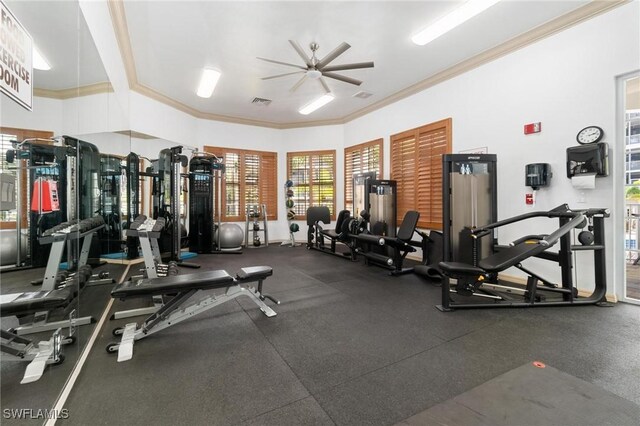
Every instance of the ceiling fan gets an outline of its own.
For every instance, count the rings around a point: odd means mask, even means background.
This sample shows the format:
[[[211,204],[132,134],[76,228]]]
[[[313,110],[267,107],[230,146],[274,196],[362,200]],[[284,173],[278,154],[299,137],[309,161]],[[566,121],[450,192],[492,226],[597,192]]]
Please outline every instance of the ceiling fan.
[[[301,78],[290,90],[292,92],[296,91],[307,79],[319,80],[326,93],[331,92],[324,78],[325,77],[330,78],[359,86],[362,81],[339,74],[334,73],[334,71],[343,71],[348,70],[374,67],[373,61],[338,65],[328,65],[352,46],[347,43],[345,41],[319,61],[316,57],[316,52],[319,48],[318,44],[314,42],[310,43],[311,54],[310,58],[296,41],[289,40],[289,42],[304,62],[304,65],[299,65],[258,57],[258,59],[268,62],[301,69],[298,71],[261,78],[267,80],[297,74],[303,74]]]

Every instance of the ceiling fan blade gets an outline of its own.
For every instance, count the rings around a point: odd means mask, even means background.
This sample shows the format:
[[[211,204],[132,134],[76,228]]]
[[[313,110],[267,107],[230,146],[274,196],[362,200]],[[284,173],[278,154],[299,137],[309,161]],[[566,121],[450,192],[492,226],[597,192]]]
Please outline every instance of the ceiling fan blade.
[[[267,80],[281,77],[291,75],[303,73],[306,71],[298,71],[294,72],[277,75],[261,78],[263,80]]]
[[[324,89],[327,94],[331,92],[331,91],[326,82],[324,78],[322,77],[320,77],[319,80]]]
[[[374,67],[374,62],[370,61],[371,62],[366,62],[346,64],[341,65],[327,66],[321,69],[321,71],[330,71],[328,72],[335,71],[348,70],[355,69],[370,68]]]
[[[348,43],[344,42],[324,57],[321,61],[316,64],[317,70],[322,68],[335,59],[344,52],[351,47]]]
[[[307,78],[307,74],[305,73],[302,77],[290,90],[290,92],[295,92],[303,83],[306,79]]]
[[[311,67],[312,66],[311,62],[311,58],[308,56],[297,42],[293,40],[289,40],[289,41],[292,46],[303,60],[307,66]]]
[[[257,57],[257,59],[272,63],[293,67],[303,70],[307,71],[307,68],[302,66],[297,65],[283,62],[267,59],[265,58]]]
[[[323,72],[323,76],[326,77],[331,78],[342,81],[348,83],[353,84],[358,86],[362,84],[362,81],[348,77],[330,72]]]

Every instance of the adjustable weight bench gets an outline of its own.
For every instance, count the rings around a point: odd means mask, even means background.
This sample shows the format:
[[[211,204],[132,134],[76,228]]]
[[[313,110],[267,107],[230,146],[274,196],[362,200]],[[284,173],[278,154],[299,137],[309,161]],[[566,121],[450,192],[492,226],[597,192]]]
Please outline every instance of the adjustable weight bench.
[[[243,295],[248,296],[260,309],[268,317],[274,317],[277,313],[263,302],[267,298],[279,305],[278,300],[261,292],[264,280],[273,274],[272,268],[267,266],[256,266],[239,269],[234,278],[223,270],[210,271],[194,274],[172,276],[163,278],[144,279],[127,282],[117,285],[111,292],[112,297],[124,300],[130,298],[160,295],[172,295],[171,299],[166,302],[159,310],[151,315],[139,326],[135,323],[129,323],[123,328],[117,328],[112,331],[115,336],[122,336],[120,343],[110,343],[105,349],[110,353],[118,352],[118,362],[126,361],[132,358],[134,342],[206,311],[214,307]],[[203,294],[203,291],[226,287],[226,293],[219,295]],[[258,289],[242,286],[252,282],[258,282]]]
[[[25,361],[29,362],[22,380],[22,384],[37,381],[43,373],[47,364],[61,364],[65,358],[62,352],[62,345],[75,342],[72,325],[69,336],[64,337],[60,335],[61,328],[58,328],[48,341],[43,341],[36,343],[32,340],[20,336],[11,330],[0,330],[1,344],[1,361]],[[54,290],[3,295],[0,304],[0,313],[2,317],[15,316],[19,317],[68,306],[75,297],[74,291],[70,288],[61,288]]]

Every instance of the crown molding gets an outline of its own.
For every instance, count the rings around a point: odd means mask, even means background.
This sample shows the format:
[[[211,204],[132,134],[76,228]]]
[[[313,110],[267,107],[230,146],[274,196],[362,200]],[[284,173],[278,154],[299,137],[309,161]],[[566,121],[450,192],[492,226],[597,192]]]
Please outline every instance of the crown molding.
[[[113,26],[131,90],[198,118],[210,120],[280,129],[286,129],[344,124],[448,80],[509,54],[550,36],[632,1],[633,0],[595,0],[573,11],[540,25],[533,29],[448,68],[366,107],[338,119],[285,123],[280,123],[248,119],[204,112],[184,104],[138,82],[135,64],[122,0],[108,0]]]
[[[124,9],[124,4],[122,0],[108,0],[107,2],[110,15],[118,46],[125,68],[126,74],[130,89],[133,89],[136,84],[138,83],[134,57],[131,45],[126,17]]]
[[[72,98],[104,93],[109,93],[113,92],[113,88],[109,82],[102,82],[79,87],[57,90],[34,88],[33,91],[33,96],[63,100]]]

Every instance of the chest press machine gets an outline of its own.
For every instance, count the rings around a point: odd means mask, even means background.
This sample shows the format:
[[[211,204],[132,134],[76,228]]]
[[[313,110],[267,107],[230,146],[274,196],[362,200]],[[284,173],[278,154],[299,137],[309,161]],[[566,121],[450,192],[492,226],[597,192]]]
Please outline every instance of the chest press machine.
[[[606,301],[606,281],[604,219],[609,217],[609,211],[605,209],[572,210],[565,204],[549,211],[532,212],[468,230],[471,242],[473,264],[458,262],[440,262],[439,267],[443,274],[442,293],[442,305],[437,305],[438,310],[445,311],[467,308],[522,307],[545,306],[564,306],[594,304],[601,306],[610,306]],[[479,260],[478,251],[482,237],[493,236],[495,229],[508,225],[521,222],[533,218],[547,218],[559,220],[559,227],[550,234],[527,235],[516,240],[507,246],[496,246],[496,252]],[[576,251],[592,251],[594,258],[594,289],[591,295],[584,297],[579,296],[573,281],[572,272],[574,268],[572,254]],[[555,284],[523,266],[522,261],[533,257],[557,263],[561,269],[561,285]],[[515,267],[528,275],[525,286],[508,285],[498,281],[498,274],[511,267]],[[573,245],[571,241],[571,232],[575,229],[582,229],[588,222],[590,230],[584,232],[594,233],[580,245]],[[452,293],[466,297],[469,301],[465,303],[452,299]],[[559,242],[560,247],[558,252],[549,251]],[[449,250],[450,243],[445,239],[445,251]],[[451,285],[450,279],[456,279],[455,287]],[[554,294],[559,295],[555,299],[548,297]],[[476,296],[475,300],[469,297]]]
[[[223,270],[209,271],[195,274],[179,275],[162,278],[143,279],[130,281],[117,285],[111,292],[112,297],[124,300],[137,297],[160,296],[171,296],[157,311],[152,314],[139,326],[135,323],[129,323],[123,328],[113,329],[114,336],[122,336],[120,342],[107,345],[106,349],[108,353],[118,352],[118,363],[132,359],[134,342],[209,310],[214,307],[243,295],[249,297],[268,318],[277,315],[263,300],[268,299],[277,304],[278,300],[262,292],[263,281],[273,274],[272,267],[264,266],[240,268],[234,277]],[[213,295],[205,291],[226,288],[226,292],[221,295]],[[253,282],[258,282],[257,289],[245,285]]]

